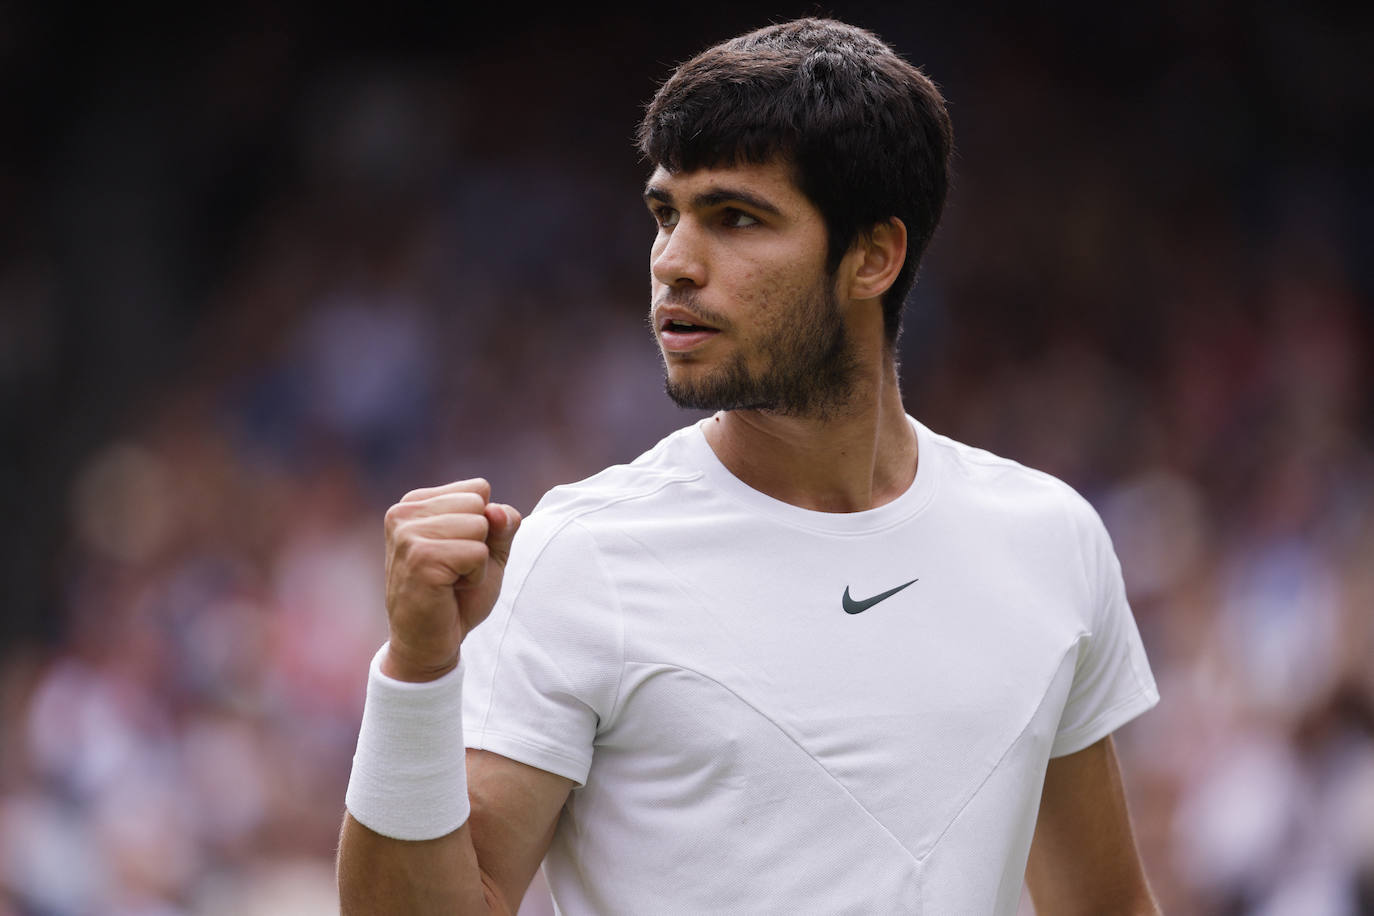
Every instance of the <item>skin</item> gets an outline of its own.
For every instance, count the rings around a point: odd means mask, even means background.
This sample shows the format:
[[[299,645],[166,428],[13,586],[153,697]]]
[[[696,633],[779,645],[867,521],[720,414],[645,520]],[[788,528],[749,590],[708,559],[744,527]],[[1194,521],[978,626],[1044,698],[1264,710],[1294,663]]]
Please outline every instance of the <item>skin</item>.
[[[906,229],[898,219],[878,226],[851,246],[830,280],[824,271],[827,237],[822,215],[796,187],[784,162],[675,174],[658,168],[649,180],[646,197],[660,227],[651,252],[652,295],[655,331],[663,338],[657,316],[664,303],[688,293],[725,324],[717,335],[689,354],[664,353],[669,384],[697,384],[740,359],[757,375],[768,372],[765,341],[799,318],[788,305],[807,301],[822,284],[831,283],[850,342],[852,395],[844,402],[810,414],[765,410],[721,411],[707,428],[707,439],[722,462],[748,485],[781,500],[816,511],[853,512],[880,506],[904,492],[916,477],[917,442],[902,405],[894,357],[883,335],[880,297],[895,280],[905,259]],[[767,207],[722,195],[738,187]]]
[[[1038,915],[1073,916],[1104,913],[1159,914],[1159,909],[1150,891],[1136,847],[1112,737],[1107,737],[1079,752],[1050,760],[1047,770],[1035,832],[1025,875]]]
[[[573,784],[568,779],[491,754],[469,750],[467,761],[472,816],[460,828],[442,837],[425,841],[401,841],[381,836],[346,814],[341,833],[338,866],[341,911],[346,914],[514,913],[549,844],[558,815]],[[386,513],[386,600],[391,643],[381,671],[400,680],[420,682],[436,679],[457,666],[462,638],[488,616],[497,597],[520,516],[513,508],[491,502],[488,482],[476,479],[410,492]]]
[[[651,252],[652,317],[671,391],[756,393],[788,373],[777,348],[820,303],[833,301],[844,330],[844,373],[798,401],[723,408],[706,427],[706,438],[721,461],[745,483],[775,498],[815,511],[850,512],[874,508],[895,499],[913,483],[919,458],[917,441],[901,401],[895,361],[884,335],[880,301],[905,262],[906,229],[896,218],[874,228],[855,242],[832,275],[825,272],[826,232],[820,214],[795,186],[785,162],[673,173],[658,169],[649,180],[645,198],[659,227]],[[547,849],[572,782],[488,752],[467,752],[472,816],[460,829],[435,840],[408,843],[383,837],[345,816],[338,863],[342,911],[346,914],[510,913],[516,910]],[[512,508],[491,503],[487,482],[476,479],[413,492],[387,512],[387,607],[392,643],[382,671],[401,680],[426,681],[456,667],[463,637],[491,613],[519,518]],[[1111,739],[1049,762],[1027,877],[1039,913],[1156,913],[1135,848]],[[685,348],[665,337],[662,319],[676,307],[714,330]]]
[[[721,410],[749,409],[779,414],[833,416],[854,397],[855,356],[830,275],[793,269],[773,273],[765,287],[735,290],[754,303],[726,296],[727,300],[743,305],[756,304],[750,324],[743,329],[713,302],[720,293],[703,294],[700,283],[654,284],[655,306],[650,317],[665,362],[667,394],[681,407]],[[660,229],[653,257],[667,272],[678,268],[676,256],[695,241],[724,241],[723,250],[745,256],[751,269],[762,266],[796,216],[755,191],[738,184],[716,183],[695,191],[683,202],[705,212],[700,228],[690,220],[684,223],[666,173],[657,173],[646,188],[645,199]],[[681,346],[670,338],[670,318],[684,318],[713,327],[711,346]],[[720,335],[748,331],[748,344],[721,354]],[[682,239],[704,230],[705,239]],[[705,365],[701,372],[688,369]]]

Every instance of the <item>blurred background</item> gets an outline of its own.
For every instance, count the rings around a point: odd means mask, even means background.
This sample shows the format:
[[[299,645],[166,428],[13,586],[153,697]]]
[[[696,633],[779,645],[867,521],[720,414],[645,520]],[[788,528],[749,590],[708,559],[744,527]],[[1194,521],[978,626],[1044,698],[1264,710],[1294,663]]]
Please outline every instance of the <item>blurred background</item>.
[[[544,489],[629,459],[690,419],[667,402],[644,317],[651,222],[638,199],[647,170],[630,143],[641,106],[674,63],[736,32],[802,13],[831,13],[878,31],[947,91],[959,150],[952,199],[912,299],[901,345],[906,403],[931,428],[1063,477],[1095,503],[1112,533],[1164,702],[1117,735],[1143,855],[1165,912],[1184,914],[1374,914],[1374,83],[1367,77],[1374,13],[1293,3],[834,4],[697,3],[604,14],[576,5],[425,9],[390,3],[365,14],[268,0],[161,11],[0,2],[0,571],[0,916],[335,913],[332,857],[370,656],[383,638],[381,513],[409,488],[484,474],[500,498],[528,512]]]

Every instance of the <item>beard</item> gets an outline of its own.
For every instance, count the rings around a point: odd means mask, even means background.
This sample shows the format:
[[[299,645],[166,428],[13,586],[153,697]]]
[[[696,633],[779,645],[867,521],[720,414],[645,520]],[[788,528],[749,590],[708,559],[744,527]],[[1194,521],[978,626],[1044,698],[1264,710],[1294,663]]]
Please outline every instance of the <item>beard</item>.
[[[748,352],[735,352],[726,363],[695,379],[675,381],[665,365],[665,392],[681,408],[712,410],[762,410],[786,416],[830,418],[851,400],[857,363],[840,311],[839,302],[828,283],[822,282],[786,319],[775,324]]]

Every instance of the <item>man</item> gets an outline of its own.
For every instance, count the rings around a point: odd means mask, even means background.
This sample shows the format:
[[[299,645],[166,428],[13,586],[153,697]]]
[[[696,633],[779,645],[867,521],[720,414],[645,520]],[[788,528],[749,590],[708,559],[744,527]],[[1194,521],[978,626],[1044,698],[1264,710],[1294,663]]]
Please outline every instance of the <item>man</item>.
[[[1132,837],[1109,733],[1158,701],[1107,536],[1091,507],[1060,481],[934,434],[903,411],[894,356],[902,305],[943,207],[952,137],[943,101],[932,83],[868,32],[827,20],[800,20],[729,40],[681,66],[654,98],[640,129],[641,149],[654,167],[644,196],[659,228],[651,253],[652,321],[673,399],[717,414],[670,436],[633,463],[549,492],[525,524],[478,479],[410,493],[387,513],[389,642],[375,658],[340,848],[340,887],[346,913],[513,912],[541,861],[562,913],[1014,913],[1024,875],[1041,913],[1154,913]]]

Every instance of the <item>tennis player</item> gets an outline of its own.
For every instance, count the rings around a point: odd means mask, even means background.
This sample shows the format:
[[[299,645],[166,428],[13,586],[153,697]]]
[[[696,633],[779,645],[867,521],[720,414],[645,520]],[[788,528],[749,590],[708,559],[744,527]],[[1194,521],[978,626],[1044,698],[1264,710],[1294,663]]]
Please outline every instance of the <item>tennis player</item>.
[[[780,23],[727,41],[681,65],[653,98],[638,134],[652,171],[643,195],[658,229],[651,251],[652,324],[674,401],[715,414],[669,436],[632,463],[549,492],[525,522],[477,479],[411,492],[386,514],[389,640],[373,660],[338,858],[346,914],[514,912],[541,862],[561,914],[855,913],[1014,914],[1024,879],[1043,913],[1156,913],[1134,842],[1110,734],[1159,699],[1106,531],[1090,505],[1060,480],[941,436],[905,412],[894,354],[903,305],[945,202],[952,134],[943,98],[929,79],[869,32],[827,19]]]

